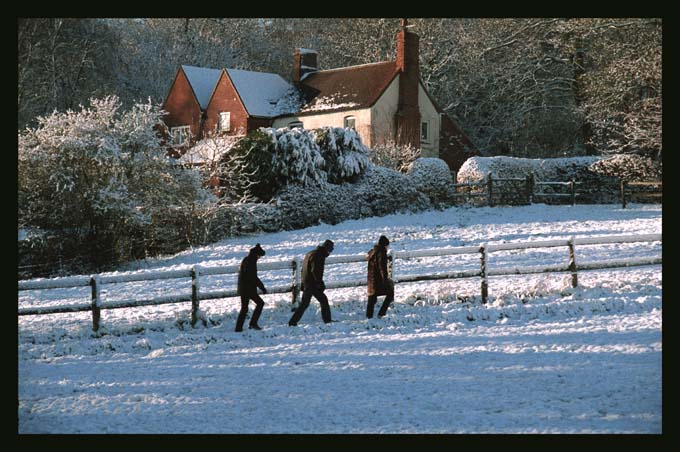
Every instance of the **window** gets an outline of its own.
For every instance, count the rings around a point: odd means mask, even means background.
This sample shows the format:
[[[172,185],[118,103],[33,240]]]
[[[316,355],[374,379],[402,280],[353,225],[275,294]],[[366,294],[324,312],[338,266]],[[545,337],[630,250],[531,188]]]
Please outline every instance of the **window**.
[[[188,144],[189,142],[191,132],[190,131],[190,126],[180,126],[178,127],[174,127],[170,128],[171,142],[171,146],[182,146]]]
[[[220,112],[219,115],[218,127],[218,131],[222,132],[226,132],[230,131],[230,112]]]
[[[429,122],[422,122],[421,125],[421,141],[425,142],[429,142]]]
[[[304,128],[303,125],[303,123],[299,121],[289,122],[288,127],[289,129],[298,128]]]
[[[346,116],[344,119],[344,128],[348,128],[356,130],[355,123],[355,117],[353,116]]]

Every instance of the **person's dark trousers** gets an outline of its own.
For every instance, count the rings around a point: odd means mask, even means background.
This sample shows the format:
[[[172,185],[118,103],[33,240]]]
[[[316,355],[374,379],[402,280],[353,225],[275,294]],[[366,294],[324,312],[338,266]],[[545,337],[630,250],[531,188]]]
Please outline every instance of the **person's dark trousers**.
[[[389,306],[394,299],[394,292],[392,288],[392,290],[388,289],[388,292],[378,313],[378,317],[383,317],[386,313]],[[366,315],[367,318],[372,318],[374,311],[374,307],[377,302],[378,296],[374,295],[368,297],[368,301]]]
[[[311,287],[304,290],[302,296],[300,304],[289,321],[289,325],[296,325],[299,321],[308,307],[311,301],[311,297],[313,296],[320,302],[322,318],[325,323],[331,323],[331,313],[327,297],[318,287]]]
[[[248,310],[249,299],[252,299],[256,304],[256,306],[250,321],[249,324],[251,326],[257,325],[260,316],[264,305],[264,301],[256,294],[249,296],[241,296],[241,308],[237,319],[235,331],[238,332],[242,331],[244,322],[247,314]]]

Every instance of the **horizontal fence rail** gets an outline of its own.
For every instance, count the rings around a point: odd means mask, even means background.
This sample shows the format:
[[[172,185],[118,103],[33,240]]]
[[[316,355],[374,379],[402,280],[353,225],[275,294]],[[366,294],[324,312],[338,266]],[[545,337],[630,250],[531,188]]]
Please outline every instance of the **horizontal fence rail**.
[[[578,271],[662,264],[661,256],[609,260],[590,262],[576,262],[575,246],[583,246],[662,241],[662,234],[639,234],[576,238],[500,244],[468,246],[408,251],[389,251],[388,256],[388,272],[395,283],[480,277],[482,302],[486,304],[488,297],[488,277],[558,272],[570,272],[572,288],[578,285]],[[84,287],[89,286],[93,289],[90,302],[65,305],[24,308],[18,309],[18,315],[38,315],[93,311],[93,331],[99,331],[101,310],[127,308],[187,302],[192,302],[191,321],[193,326],[199,319],[198,312],[201,300],[229,298],[238,296],[237,290],[200,291],[200,277],[238,273],[239,265],[211,267],[195,266],[189,269],[143,272],[120,275],[105,275],[77,276],[44,280],[18,281],[18,291]],[[191,293],[161,296],[152,298],[108,301],[101,299],[100,293],[102,285],[142,281],[150,281],[191,277]],[[488,254],[492,252],[567,246],[569,250],[569,262],[555,265],[488,268]],[[480,269],[411,275],[396,275],[395,261],[429,257],[463,255],[464,254],[479,254],[481,262]],[[259,270],[292,270],[291,284],[272,287],[266,291],[270,294],[291,293],[293,307],[297,306],[300,290],[300,257],[290,260],[257,264]],[[326,265],[348,263],[366,262],[366,254],[329,256],[326,260]],[[367,286],[366,278],[329,282],[325,288],[332,289]]]
[[[621,180],[620,187],[620,193],[622,208],[626,208],[628,201],[635,197],[636,198],[644,197],[649,198],[662,198],[662,181],[649,181],[627,182]],[[654,188],[650,192],[649,188]]]
[[[449,184],[454,189],[447,195],[456,200],[461,199],[482,197],[486,198],[486,205],[493,206],[501,197],[501,201],[510,197],[516,201],[521,199],[521,203],[531,204],[537,199],[562,199],[569,198],[572,205],[576,205],[577,198],[583,198],[587,193],[577,191],[577,188],[587,183],[573,179],[569,181],[537,181],[533,172],[522,178],[502,178],[494,177],[490,171],[482,180]],[[627,182],[620,178],[620,197],[623,208],[632,197],[641,198],[655,198],[661,201],[662,195],[662,183],[658,181],[649,181]],[[499,189],[497,184],[512,183],[511,188]],[[466,188],[475,190],[458,192],[458,188]],[[546,192],[544,187],[549,187],[552,191]]]

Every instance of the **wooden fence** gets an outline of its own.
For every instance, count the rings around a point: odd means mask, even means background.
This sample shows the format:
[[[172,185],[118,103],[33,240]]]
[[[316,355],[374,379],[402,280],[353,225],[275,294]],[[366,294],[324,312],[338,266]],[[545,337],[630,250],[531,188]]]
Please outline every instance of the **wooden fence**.
[[[488,299],[489,276],[516,275],[557,272],[571,272],[571,286],[576,287],[578,283],[578,271],[662,264],[662,257],[636,258],[577,263],[575,245],[595,245],[619,243],[661,242],[661,234],[644,234],[646,235],[593,237],[490,245],[483,244],[472,246],[393,252],[388,253],[389,274],[395,283],[479,277],[482,302],[486,303]],[[236,290],[230,290],[203,292],[200,288],[200,276],[238,273],[239,266],[202,267],[195,266],[190,269],[161,271],[111,276],[102,275],[80,276],[42,280],[18,281],[18,291],[80,287],[91,286],[91,300],[87,303],[47,307],[22,308],[18,310],[18,315],[39,315],[71,312],[92,311],[93,331],[99,331],[102,309],[114,309],[187,302],[191,301],[191,325],[196,325],[201,300],[237,297]],[[119,300],[102,303],[100,292],[102,285],[127,282],[169,279],[174,278],[192,278],[191,293],[136,300]],[[551,247],[568,247],[569,262],[557,265],[503,268],[493,269],[488,268],[488,257],[490,252]],[[459,255],[464,254],[480,254],[480,269],[461,271],[452,271],[440,273],[398,276],[395,270],[397,259],[405,260],[426,257]],[[258,264],[259,270],[270,270],[291,269],[291,284],[269,288],[268,293],[291,293],[292,306],[297,306],[300,290],[300,257],[292,260]],[[365,262],[366,254],[331,256],[325,261],[329,264]],[[326,289],[366,286],[366,278],[352,280],[329,282]]]
[[[488,206],[494,206],[496,202],[494,196],[507,190],[502,191],[498,189],[497,184],[502,183],[515,183],[514,191],[515,197],[522,200],[527,204],[533,204],[537,199],[556,198],[568,198],[572,205],[576,205],[576,199],[581,195],[576,188],[584,183],[580,181],[572,180],[564,182],[552,181],[536,181],[533,172],[522,178],[494,178],[489,171],[484,180],[477,182],[458,183],[450,184],[456,192],[449,195],[455,198],[462,198],[466,200],[470,198],[481,197],[485,199]],[[625,183],[621,179],[620,186],[620,197],[624,209],[626,205],[626,201],[632,197],[652,197],[661,199],[661,182],[654,181],[634,182]],[[478,189],[474,191],[458,193],[458,188]],[[552,192],[545,192],[546,187],[553,188]],[[652,192],[649,187],[656,187]],[[555,192],[555,189],[563,189]]]
[[[645,197],[650,198],[662,199],[662,181],[650,181],[628,182],[620,181],[620,193],[622,208],[626,208],[628,200],[635,198]]]

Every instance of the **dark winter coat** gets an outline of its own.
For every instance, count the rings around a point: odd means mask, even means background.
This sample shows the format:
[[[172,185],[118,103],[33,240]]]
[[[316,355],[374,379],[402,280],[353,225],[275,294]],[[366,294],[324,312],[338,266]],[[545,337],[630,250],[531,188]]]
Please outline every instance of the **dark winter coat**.
[[[373,249],[369,251],[367,256],[368,264],[367,292],[368,296],[380,296],[387,295],[388,285],[389,287],[387,268],[387,250],[385,246],[375,245]]]
[[[259,287],[264,291],[264,285],[257,275],[257,257],[254,252],[250,252],[241,262],[238,275],[238,295],[245,296],[257,295],[257,288]]]
[[[323,281],[324,268],[325,264],[325,259],[329,256],[329,252],[323,246],[318,246],[316,249],[309,252],[305,255],[301,271],[301,275],[302,291],[306,288],[318,288],[325,291],[325,285]]]

